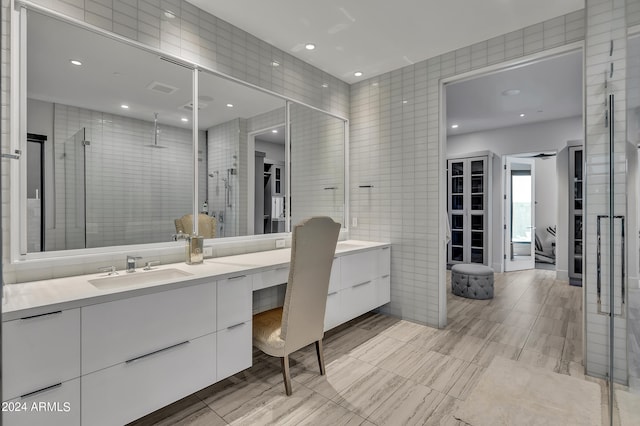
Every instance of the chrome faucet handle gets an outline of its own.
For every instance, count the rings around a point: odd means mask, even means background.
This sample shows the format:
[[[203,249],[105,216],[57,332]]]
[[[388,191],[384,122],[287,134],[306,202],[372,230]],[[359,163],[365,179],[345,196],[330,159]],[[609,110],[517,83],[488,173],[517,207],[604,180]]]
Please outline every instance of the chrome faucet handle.
[[[104,266],[106,267],[102,267],[98,268],[99,271],[104,272],[108,272],[108,274],[106,274],[110,276],[113,275],[118,275],[118,273],[115,266]]]
[[[186,240],[190,238],[189,234],[181,232],[174,234],[172,234],[172,237],[173,241]]]
[[[158,265],[160,264],[160,262],[159,260],[156,260],[152,261],[147,261],[143,270],[147,271],[152,270],[151,266]]]
[[[126,272],[130,273],[135,272],[136,264],[136,260],[142,259],[143,258],[139,256],[127,255],[126,259],[127,269],[126,267]]]

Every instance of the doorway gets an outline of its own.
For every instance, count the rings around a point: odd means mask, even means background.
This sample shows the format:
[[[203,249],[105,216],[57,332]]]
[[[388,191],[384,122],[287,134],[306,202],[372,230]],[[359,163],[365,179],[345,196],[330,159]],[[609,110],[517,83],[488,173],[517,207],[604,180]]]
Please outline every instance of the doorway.
[[[44,167],[45,144],[47,140],[47,136],[29,133],[27,133],[27,209],[29,222],[27,226],[27,248],[28,252],[37,252],[44,251],[45,243],[45,220],[44,215],[45,207],[44,178],[45,174]]]
[[[512,156],[506,156],[504,165],[505,175],[504,208],[505,226],[505,248],[504,267],[506,272],[535,268],[535,260],[535,161],[531,159]]]

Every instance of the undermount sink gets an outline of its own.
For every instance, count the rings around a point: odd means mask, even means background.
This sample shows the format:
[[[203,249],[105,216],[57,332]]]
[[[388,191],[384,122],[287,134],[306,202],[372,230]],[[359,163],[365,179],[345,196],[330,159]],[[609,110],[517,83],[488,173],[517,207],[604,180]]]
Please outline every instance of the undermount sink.
[[[183,278],[194,274],[177,269],[158,269],[160,270],[144,271],[138,271],[124,275],[109,276],[88,280],[88,282],[98,289],[107,290],[136,285],[148,284],[165,280],[179,278]]]

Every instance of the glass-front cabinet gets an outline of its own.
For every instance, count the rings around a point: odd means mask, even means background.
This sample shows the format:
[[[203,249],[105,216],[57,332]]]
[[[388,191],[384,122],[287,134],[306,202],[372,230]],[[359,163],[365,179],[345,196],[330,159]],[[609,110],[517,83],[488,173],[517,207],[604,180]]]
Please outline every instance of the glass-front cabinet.
[[[570,194],[569,207],[569,260],[568,264],[569,272],[569,280],[572,285],[581,285],[582,281],[583,261],[583,159],[583,150],[582,146],[577,146],[573,147],[569,147],[569,190]]]
[[[488,232],[487,226],[488,222],[488,156],[483,156],[467,158],[453,159],[448,160],[448,216],[451,233],[451,240],[448,247],[448,263],[477,263],[488,264],[487,242]]]

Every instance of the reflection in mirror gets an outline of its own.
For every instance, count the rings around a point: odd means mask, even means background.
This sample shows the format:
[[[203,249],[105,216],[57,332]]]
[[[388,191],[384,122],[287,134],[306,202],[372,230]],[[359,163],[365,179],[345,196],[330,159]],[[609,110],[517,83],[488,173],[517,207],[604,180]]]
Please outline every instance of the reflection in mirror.
[[[164,60],[158,56],[101,35],[29,10],[27,41],[27,130],[30,138],[45,140],[40,170],[28,170],[28,186],[41,177],[42,187],[28,195],[27,252],[71,249],[170,241],[174,231],[174,220],[192,207],[192,138],[191,123],[192,71]]]
[[[285,126],[282,125],[268,129],[259,131],[254,136],[255,181],[254,190],[254,234],[260,234],[286,232],[286,178],[287,174],[285,148]]]
[[[345,143],[345,121],[301,105],[291,104],[290,111],[291,179],[291,223],[295,224],[307,217],[320,215],[328,216],[345,227],[344,215],[345,185],[344,155]]]
[[[253,150],[255,133],[257,129],[274,126],[284,126],[285,116],[285,101],[277,97],[206,72],[200,72],[199,77],[199,128],[206,131],[206,174],[207,178],[204,184],[206,199],[201,192],[199,203],[202,207],[201,211],[214,219],[216,224],[216,237],[226,237],[252,235],[256,232],[253,219],[255,200],[253,196],[255,192],[254,182],[255,166]],[[252,149],[251,156],[249,152],[250,145]]]

